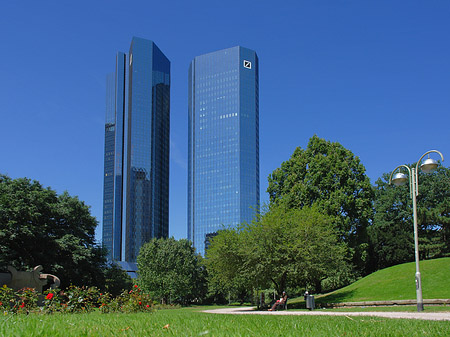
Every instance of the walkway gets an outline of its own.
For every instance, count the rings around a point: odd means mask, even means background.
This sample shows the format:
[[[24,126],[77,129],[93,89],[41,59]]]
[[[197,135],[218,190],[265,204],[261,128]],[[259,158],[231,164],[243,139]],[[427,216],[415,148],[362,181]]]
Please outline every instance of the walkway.
[[[296,311],[292,310],[276,311],[268,312],[270,311],[256,311],[254,307],[237,307],[229,308],[206,310],[202,312],[217,314],[239,314],[243,315],[247,314],[256,315],[297,315],[305,316],[309,315],[314,316],[344,316],[350,319],[353,316],[367,316],[388,318],[407,319],[436,320],[450,321],[450,312],[408,312],[342,312],[326,309],[319,309],[312,311]]]

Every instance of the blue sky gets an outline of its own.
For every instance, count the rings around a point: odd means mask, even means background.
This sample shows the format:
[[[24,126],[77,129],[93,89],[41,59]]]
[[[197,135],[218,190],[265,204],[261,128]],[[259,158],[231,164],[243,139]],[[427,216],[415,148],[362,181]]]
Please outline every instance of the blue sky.
[[[29,177],[60,192],[66,190],[91,206],[92,213],[101,225],[102,215],[103,162],[106,74],[113,71],[116,51],[127,52],[133,35],[153,40],[171,61],[171,149],[170,182],[170,234],[177,238],[186,237],[187,183],[187,76],[189,64],[195,56],[238,45],[253,49],[258,53],[260,63],[260,137],[261,201],[267,201],[267,176],[293,153],[296,146],[305,148],[312,135],[341,143],[361,159],[372,182],[398,165],[416,161],[426,150],[439,149],[450,161],[450,19],[450,2],[446,0],[420,1],[339,1],[184,1],[2,1],[0,5],[0,144],[0,172],[14,178]]]

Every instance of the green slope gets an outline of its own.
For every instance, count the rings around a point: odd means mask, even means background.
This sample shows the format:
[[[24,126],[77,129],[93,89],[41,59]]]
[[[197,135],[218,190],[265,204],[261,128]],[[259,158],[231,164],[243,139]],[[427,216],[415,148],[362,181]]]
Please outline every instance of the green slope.
[[[346,287],[326,295],[318,297],[316,301],[320,303],[331,303],[348,302],[371,301],[397,300],[416,299],[415,278],[415,262],[392,266],[369,275]],[[421,261],[420,268],[422,279],[423,299],[450,299],[450,257],[431,260]]]

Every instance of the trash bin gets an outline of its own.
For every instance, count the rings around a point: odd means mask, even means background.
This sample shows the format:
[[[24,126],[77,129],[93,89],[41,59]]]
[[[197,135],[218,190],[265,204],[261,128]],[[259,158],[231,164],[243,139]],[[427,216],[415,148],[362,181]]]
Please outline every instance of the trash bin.
[[[305,296],[306,298],[306,308],[310,310],[314,310],[315,308],[315,300],[313,295],[309,295],[309,294]]]

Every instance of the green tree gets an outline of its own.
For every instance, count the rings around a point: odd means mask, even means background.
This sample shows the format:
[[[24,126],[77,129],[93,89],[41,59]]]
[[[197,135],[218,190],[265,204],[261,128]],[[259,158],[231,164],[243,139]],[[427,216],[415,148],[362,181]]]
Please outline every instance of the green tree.
[[[176,240],[172,237],[167,239],[163,238],[159,239],[155,238],[142,246],[137,259],[138,267],[138,283],[142,289],[148,291],[155,297],[161,299],[162,304],[172,302],[186,304],[196,299],[202,299],[206,292],[206,276],[200,255],[196,254],[192,243],[186,239]]]
[[[281,167],[276,169],[269,177],[269,185],[267,190],[269,194],[271,203],[282,203],[288,208],[301,208],[315,204],[326,214],[334,218],[334,223],[342,239],[349,247],[353,262],[360,272],[366,272],[367,264],[367,228],[373,215],[373,204],[374,192],[369,179],[365,173],[365,169],[358,157],[338,143],[329,142],[314,135],[310,140],[306,149],[298,147],[288,161],[282,163]]]
[[[434,173],[430,174],[419,173],[419,195],[417,198],[418,221],[422,234],[421,246],[422,258],[428,259],[447,256],[450,256],[450,169],[440,166]]]
[[[395,187],[389,184],[389,174],[385,173],[376,183],[375,214],[373,224],[368,230],[370,240],[372,265],[374,270],[414,260],[414,241],[412,201],[410,197],[409,185]],[[450,255],[450,189],[450,169],[441,166],[432,174],[424,174],[419,171],[419,193],[417,201],[420,259],[427,259],[441,257]]]
[[[6,268],[9,264],[20,270],[26,270],[42,264],[45,272],[53,274],[60,277],[62,288],[73,284],[79,286],[102,286],[104,282],[104,276],[102,271],[106,262],[104,251],[95,242],[95,228],[98,222],[91,215],[88,207],[76,197],[72,197],[66,192],[60,195],[49,188],[44,188],[39,182],[24,178],[12,179],[4,175],[0,175],[0,268]]]
[[[333,218],[320,212],[316,206],[299,209],[287,209],[283,206],[272,205],[269,211],[251,224],[243,224],[240,228],[221,231],[213,240],[207,254],[207,261],[208,273],[218,280],[223,282],[224,286],[237,284],[241,284],[249,287],[266,288],[272,286],[280,293],[288,287],[296,287],[303,286],[320,292],[322,281],[335,275],[339,270],[346,268],[347,262],[345,261],[346,249],[345,245],[339,242],[337,232],[332,225]]]
[[[252,281],[247,273],[246,262],[248,247],[243,236],[245,234],[237,228],[227,228],[219,231],[217,235],[212,239],[213,244],[207,249],[205,263],[207,267],[208,275],[208,286],[209,296],[216,296],[220,294],[224,297],[231,297],[236,298],[243,302],[252,288]]]

